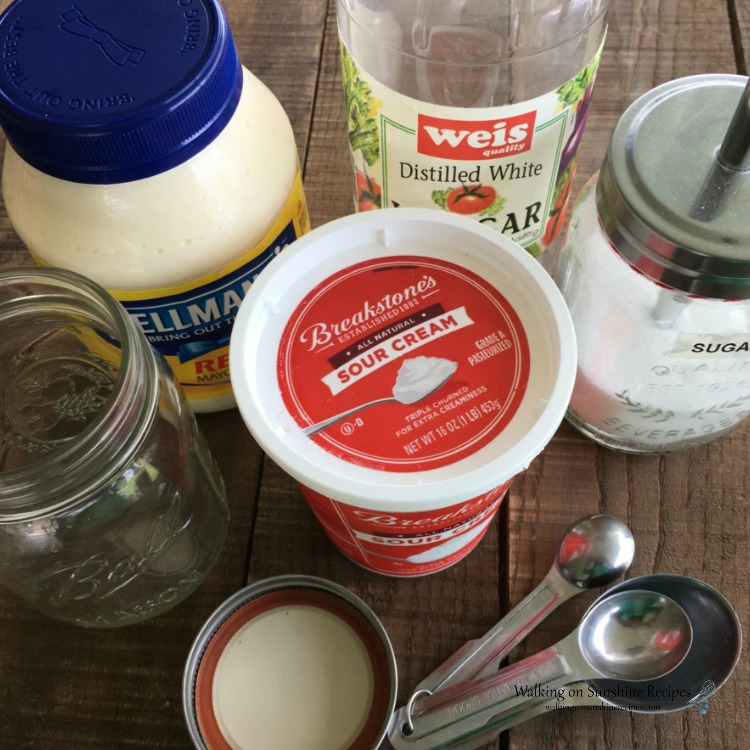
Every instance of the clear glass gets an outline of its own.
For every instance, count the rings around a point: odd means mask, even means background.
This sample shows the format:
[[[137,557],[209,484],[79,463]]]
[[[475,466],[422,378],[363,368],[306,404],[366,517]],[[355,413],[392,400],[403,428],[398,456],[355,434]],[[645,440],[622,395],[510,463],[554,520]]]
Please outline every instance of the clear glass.
[[[5,365],[0,376],[0,582],[48,616],[83,626],[114,628],[163,613],[190,594],[203,580],[218,555],[226,534],[228,511],[224,485],[180,389],[167,365],[153,350],[119,304],[99,286],[73,273],[54,269],[23,268],[0,272],[0,354]]]
[[[566,243],[562,251],[556,279],[570,309],[578,342],[578,373],[567,419],[583,433],[605,446],[635,453],[675,451],[708,442],[729,432],[750,413],[750,300],[726,300],[692,296],[659,284],[635,269],[615,250],[600,224],[596,204],[596,175],[584,188],[572,214]]]
[[[366,71],[382,83],[403,94],[425,102],[458,107],[490,107],[520,102],[545,94],[571,79],[594,57],[604,37],[609,0],[412,0],[338,0],[338,21],[341,38]]]

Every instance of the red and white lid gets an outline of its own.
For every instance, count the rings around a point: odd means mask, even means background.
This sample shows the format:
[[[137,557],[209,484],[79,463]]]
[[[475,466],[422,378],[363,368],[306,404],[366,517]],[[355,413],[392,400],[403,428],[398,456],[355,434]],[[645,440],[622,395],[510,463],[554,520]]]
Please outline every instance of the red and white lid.
[[[573,328],[564,300],[543,268],[512,240],[469,220],[428,210],[399,208],[365,213],[331,222],[303,237],[275,259],[253,285],[237,316],[230,345],[230,367],[236,400],[249,430],[269,456],[302,484],[339,501],[375,510],[404,512],[448,506],[500,486],[528,465],[553,436],[567,408],[575,376],[576,352]]]

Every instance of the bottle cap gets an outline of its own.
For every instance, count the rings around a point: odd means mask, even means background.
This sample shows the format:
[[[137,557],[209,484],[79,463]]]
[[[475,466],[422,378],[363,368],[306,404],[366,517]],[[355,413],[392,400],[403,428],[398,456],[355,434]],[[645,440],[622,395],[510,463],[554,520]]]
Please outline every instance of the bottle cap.
[[[219,134],[234,113],[242,89],[241,67],[224,12],[216,0],[127,0],[102,0],[77,6],[66,0],[16,0],[0,18],[3,61],[0,70],[0,122],[11,144],[25,161],[43,172],[62,179],[86,183],[118,183],[148,177],[174,167],[200,151]]]
[[[750,299],[750,223],[747,216],[750,203],[750,171],[745,163],[735,162],[727,166],[719,157],[725,142],[748,137],[746,128],[736,128],[737,115],[747,108],[745,87],[747,79],[743,76],[711,74],[682,78],[657,87],[637,100],[623,115],[614,129],[597,187],[597,205],[603,227],[616,248],[628,262],[659,283],[694,295],[724,299]]]

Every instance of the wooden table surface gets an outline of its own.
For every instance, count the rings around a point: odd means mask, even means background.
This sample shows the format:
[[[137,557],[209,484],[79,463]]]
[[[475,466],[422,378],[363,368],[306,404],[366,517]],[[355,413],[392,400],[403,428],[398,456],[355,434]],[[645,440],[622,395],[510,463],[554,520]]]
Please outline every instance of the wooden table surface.
[[[188,749],[192,746],[183,722],[180,691],[183,666],[190,644],[205,618],[227,596],[249,582],[284,573],[313,574],[334,580],[359,594],[379,614],[393,641],[400,672],[400,698],[405,700],[416,683],[465,640],[479,636],[535,586],[550,566],[560,533],[573,519],[596,510],[615,514],[628,522],[636,537],[637,555],[629,575],[664,572],[694,575],[719,589],[735,607],[746,633],[750,624],[750,476],[748,424],[707,446],[674,455],[633,457],[600,448],[563,423],[551,444],[513,484],[499,516],[478,548],[452,569],[422,579],[398,580],[367,573],[342,557],[328,541],[293,482],[261,454],[234,410],[199,418],[226,481],[232,510],[231,531],[218,563],[202,588],[174,610],[147,623],[112,631],[89,631],[62,625],[38,615],[5,591],[0,591],[0,750]],[[313,227],[351,212],[345,121],[338,60],[334,0],[224,0],[243,62],[277,94],[294,124]],[[662,82],[689,74],[746,71],[750,54],[750,0],[616,0],[583,148],[579,176],[589,176],[601,163],[608,135],[621,111],[640,94]],[[747,748],[750,735],[750,667],[745,653],[732,679],[711,702],[707,716],[694,709],[662,717],[622,712],[552,712],[507,733],[487,748],[660,749]],[[589,593],[563,606],[534,632],[512,658],[543,649],[570,631],[594,596]],[[0,216],[0,265],[9,266],[29,259],[1,209]]]

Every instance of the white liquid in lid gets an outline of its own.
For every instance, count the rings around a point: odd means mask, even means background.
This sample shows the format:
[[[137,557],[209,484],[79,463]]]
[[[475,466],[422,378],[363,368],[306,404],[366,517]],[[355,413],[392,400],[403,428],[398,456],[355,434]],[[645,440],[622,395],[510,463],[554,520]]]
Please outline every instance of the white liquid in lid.
[[[347,750],[362,730],[371,708],[374,691],[373,669],[368,653],[360,637],[347,623],[325,610],[305,605],[291,605],[267,611],[249,622],[232,637],[219,659],[213,683],[213,701],[215,714],[220,728],[230,746],[238,750]]]

